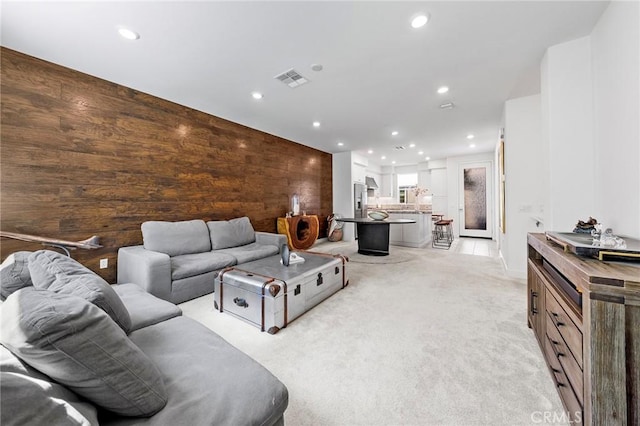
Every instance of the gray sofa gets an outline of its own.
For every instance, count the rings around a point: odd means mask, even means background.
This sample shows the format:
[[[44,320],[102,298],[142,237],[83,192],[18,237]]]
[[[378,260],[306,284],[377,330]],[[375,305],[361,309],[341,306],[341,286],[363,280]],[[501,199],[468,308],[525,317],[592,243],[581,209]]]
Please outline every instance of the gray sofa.
[[[0,320],[0,425],[11,425],[227,425],[282,425],[284,412],[288,403],[288,390],[279,380],[258,363],[197,322],[182,316],[181,310],[172,303],[158,299],[134,284],[109,285],[98,276],[73,260],[55,252],[42,250],[34,253],[19,252],[2,265]]]
[[[278,254],[282,245],[287,243],[286,235],[261,232],[255,232],[248,217],[241,217],[227,221],[211,221],[195,220],[175,222],[155,221],[144,222],[141,227],[143,239],[143,245],[123,247],[118,250],[118,283],[137,283],[151,294],[176,304],[210,293],[214,292],[214,280],[219,271],[227,267]]]

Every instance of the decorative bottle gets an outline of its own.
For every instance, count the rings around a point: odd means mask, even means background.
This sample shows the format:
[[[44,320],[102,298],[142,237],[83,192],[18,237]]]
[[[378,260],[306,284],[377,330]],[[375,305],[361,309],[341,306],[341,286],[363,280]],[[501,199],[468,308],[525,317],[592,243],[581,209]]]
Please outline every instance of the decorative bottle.
[[[297,194],[293,194],[293,195],[291,199],[291,206],[293,214],[293,216],[295,216],[299,215],[300,208],[299,197]]]

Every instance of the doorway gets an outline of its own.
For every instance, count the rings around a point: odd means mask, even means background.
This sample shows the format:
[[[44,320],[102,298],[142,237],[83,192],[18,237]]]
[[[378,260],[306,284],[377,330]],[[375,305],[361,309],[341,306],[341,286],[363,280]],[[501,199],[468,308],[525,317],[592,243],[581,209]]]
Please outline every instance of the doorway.
[[[462,237],[471,237],[492,238],[493,211],[492,208],[492,166],[491,162],[479,162],[477,163],[466,163],[459,166],[460,197],[459,204],[459,211],[460,215],[459,220],[460,226],[459,235]]]

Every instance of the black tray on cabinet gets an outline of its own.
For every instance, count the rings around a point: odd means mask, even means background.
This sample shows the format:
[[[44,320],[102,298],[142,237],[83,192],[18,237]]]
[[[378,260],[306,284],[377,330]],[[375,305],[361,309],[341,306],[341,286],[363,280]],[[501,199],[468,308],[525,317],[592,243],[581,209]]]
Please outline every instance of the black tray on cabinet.
[[[542,264],[544,269],[551,275],[555,282],[564,292],[576,305],[581,312],[582,309],[582,293],[577,290],[557,269],[548,263],[546,259],[543,259]]]

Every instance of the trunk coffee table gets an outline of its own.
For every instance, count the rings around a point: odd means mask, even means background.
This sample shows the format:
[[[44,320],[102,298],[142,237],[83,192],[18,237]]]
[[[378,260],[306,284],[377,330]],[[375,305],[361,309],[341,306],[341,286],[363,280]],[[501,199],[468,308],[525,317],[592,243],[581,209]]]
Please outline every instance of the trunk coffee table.
[[[275,334],[293,320],[349,284],[345,265],[348,260],[345,256],[303,251],[297,251],[297,255],[305,259],[303,263],[295,263],[285,266],[281,263],[281,256],[277,255],[227,268],[218,274],[215,280],[214,301],[215,309],[241,319],[271,334]]]
[[[385,256],[389,255],[389,239],[390,225],[397,224],[405,224],[416,223],[416,221],[411,219],[393,219],[375,220],[367,218],[336,218],[337,221],[355,223],[357,227],[358,243],[358,253],[365,255],[376,256]]]

